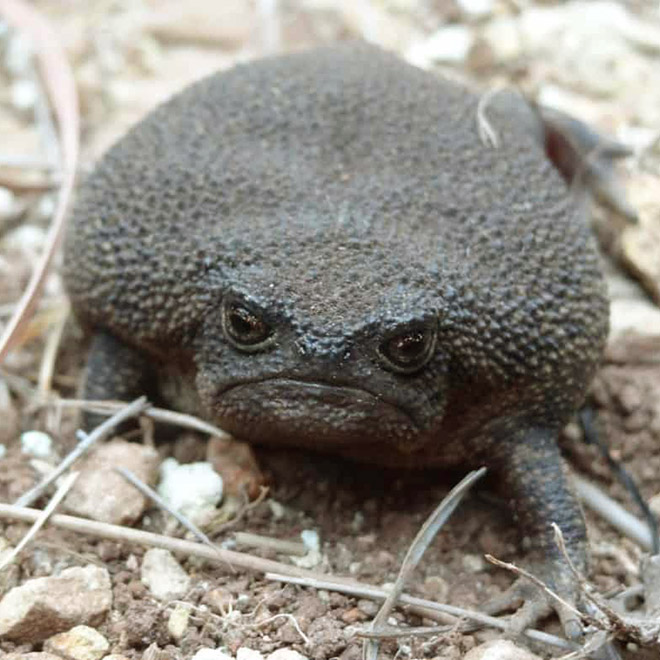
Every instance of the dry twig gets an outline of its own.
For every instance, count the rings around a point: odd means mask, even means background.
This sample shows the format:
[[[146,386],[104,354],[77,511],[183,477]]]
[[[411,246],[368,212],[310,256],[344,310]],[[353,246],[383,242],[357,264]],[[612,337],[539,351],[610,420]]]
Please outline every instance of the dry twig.
[[[647,551],[651,550],[652,546],[651,534],[646,524],[630,513],[614,500],[593,484],[581,477],[573,474],[573,481],[575,485],[578,497],[586,506],[595,512],[623,534],[634,541]]]
[[[371,630],[376,631],[383,626],[400,596],[404,586],[426,551],[429,545],[442,527],[450,517],[464,496],[476,482],[485,475],[487,469],[482,467],[478,470],[471,472],[453,488],[440,504],[427,519],[411,544],[401,566],[399,573],[387,598],[371,624]],[[372,639],[364,641],[363,657],[367,660],[377,660],[378,652],[378,640]]]
[[[0,572],[10,565],[44,525],[73,485],[78,476],[78,472],[71,472],[64,480],[51,499],[46,507],[37,518],[32,526],[14,549],[0,564]]]
[[[75,184],[79,145],[79,114],[75,81],[64,52],[59,45],[57,36],[38,11],[22,0],[0,0],[0,12],[7,21],[28,35],[35,49],[40,65],[43,81],[48,93],[58,125],[62,163],[62,184],[53,219],[48,234],[46,247],[25,291],[0,340],[0,365],[10,350],[16,346],[27,323],[36,306],[50,266],[63,234],[67,215],[67,210]]]
[[[235,542],[240,545],[251,547],[270,549],[282,554],[303,556],[307,554],[307,549],[303,543],[299,542],[280,539],[251,533],[241,532],[235,532],[234,535]]]
[[[232,439],[232,436],[220,428],[194,416],[165,409],[150,406],[140,413],[153,421],[191,429],[225,439]],[[123,408],[126,404],[122,402],[104,401],[90,401],[75,399],[61,399],[56,404],[65,407],[76,407],[95,414],[110,415]]]

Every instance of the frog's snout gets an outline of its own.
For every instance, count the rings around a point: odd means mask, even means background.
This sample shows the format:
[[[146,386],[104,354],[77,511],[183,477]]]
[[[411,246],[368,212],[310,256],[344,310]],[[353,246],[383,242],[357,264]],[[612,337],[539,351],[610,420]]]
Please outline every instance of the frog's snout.
[[[420,431],[412,416],[395,401],[359,388],[318,382],[312,382],[283,378],[273,378],[254,382],[245,382],[231,387],[220,394],[214,404],[214,412],[218,422],[223,428],[239,437],[256,442],[332,448],[355,444],[382,442],[385,437],[405,446],[414,445]]]

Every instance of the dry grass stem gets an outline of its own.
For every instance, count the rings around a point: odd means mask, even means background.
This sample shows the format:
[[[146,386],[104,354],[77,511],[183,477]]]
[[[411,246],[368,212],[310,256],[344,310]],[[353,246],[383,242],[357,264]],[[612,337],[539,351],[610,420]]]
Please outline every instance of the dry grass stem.
[[[485,557],[489,562],[499,567],[507,570],[519,577],[523,577],[530,581],[552,599],[587,623],[595,623],[593,620],[566,601],[553,591],[541,580],[526,570],[511,563],[502,561],[487,553]]]
[[[232,439],[232,436],[222,429],[192,415],[150,406],[140,413],[156,422],[168,424],[194,430],[224,439]],[[74,399],[60,399],[56,405],[66,407],[76,407],[95,414],[106,415],[111,415],[126,405],[124,402],[106,401],[90,401]]]
[[[6,21],[28,36],[35,50],[41,71],[43,83],[47,90],[59,131],[59,145],[62,163],[62,183],[53,219],[47,237],[46,247],[20,300],[0,339],[0,365],[8,354],[20,342],[22,334],[38,302],[39,297],[45,283],[47,274],[63,234],[69,204],[75,185],[79,146],[79,117],[77,93],[74,76],[57,36],[45,18],[29,4],[21,0],[0,0],[0,10]]]
[[[36,500],[46,488],[75,463],[93,444],[104,439],[110,435],[119,424],[126,420],[139,414],[149,405],[145,397],[141,397],[125,406],[114,415],[100,425],[89,435],[83,434],[84,439],[65,457],[57,467],[40,482],[16,500],[15,505],[19,507],[28,506]]]
[[[290,621],[306,645],[310,645],[311,641],[302,630],[296,618],[291,613],[279,613],[253,624],[244,624],[243,628],[259,628],[272,622],[279,619],[284,618]]]
[[[318,573],[287,564],[217,547],[211,548],[203,544],[126,527],[56,513],[51,519],[51,524],[60,528],[98,538],[150,547],[162,548],[187,556],[194,556],[225,567],[231,565],[237,568],[262,573],[275,573],[298,577],[322,577]],[[0,519],[8,519],[31,523],[40,515],[41,511],[4,503],[0,503]],[[352,580],[346,579],[347,584]]]
[[[600,488],[579,476],[573,474],[573,481],[580,501],[619,531],[642,547],[645,551],[650,551],[652,547],[652,540],[650,531],[645,523],[627,511],[617,502],[603,492]]]
[[[502,91],[502,87],[497,87],[486,92],[480,97],[477,109],[477,126],[479,135],[481,140],[484,145],[489,146],[495,149],[499,148],[500,141],[497,133],[488,119],[486,113],[488,106],[492,101],[494,97]]]
[[[235,532],[234,537],[237,544],[249,547],[268,549],[273,550],[282,554],[302,556],[307,555],[307,548],[303,543],[299,542],[286,540],[244,532]]]
[[[0,565],[0,573],[12,563],[20,553],[36,535],[56,509],[62,500],[69,491],[75,482],[78,476],[79,472],[71,472],[63,481],[45,508],[36,519],[30,529],[25,535],[14,549],[4,560]]]
[[[485,475],[487,469],[483,467],[478,470],[468,473],[448,494],[428,518],[420,529],[410,546],[403,561],[394,584],[381,608],[373,620],[371,626],[371,630],[376,631],[384,625],[402,592],[405,584],[417,566],[428,547],[442,527],[447,521],[463,498],[475,483]],[[367,660],[377,660],[378,652],[378,640],[366,640],[362,655]]]
[[[207,527],[208,533],[215,536],[236,526],[245,516],[249,512],[261,504],[265,499],[269,492],[268,486],[260,486],[260,491],[258,496],[251,502],[247,493],[243,492],[244,502],[236,514],[230,520],[224,519],[220,522],[212,521]]]
[[[356,635],[363,638],[383,640],[398,639],[405,637],[425,637],[450,633],[456,627],[449,625],[442,626],[405,627],[387,626],[381,626],[378,630],[362,629],[356,631]]]

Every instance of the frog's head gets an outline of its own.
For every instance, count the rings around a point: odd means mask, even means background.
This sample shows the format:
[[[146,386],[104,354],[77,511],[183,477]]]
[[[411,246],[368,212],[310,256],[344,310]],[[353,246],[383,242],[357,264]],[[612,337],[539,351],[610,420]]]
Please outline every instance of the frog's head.
[[[430,439],[442,420],[447,387],[448,360],[439,337],[441,310],[430,291],[438,289],[435,275],[376,246],[360,242],[324,246],[313,241],[298,246],[296,263],[282,261],[263,250],[259,259],[235,267],[231,277],[223,273],[220,301],[206,320],[196,340],[197,387],[204,406],[219,425],[239,437],[255,441],[278,442],[327,448],[375,443],[394,443],[401,451],[412,451]]]

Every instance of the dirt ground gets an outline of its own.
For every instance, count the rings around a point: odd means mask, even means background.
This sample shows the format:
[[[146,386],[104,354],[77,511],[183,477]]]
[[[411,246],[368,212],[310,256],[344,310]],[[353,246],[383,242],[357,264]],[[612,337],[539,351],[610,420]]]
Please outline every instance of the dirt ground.
[[[483,88],[513,84],[543,102],[573,113],[632,146],[635,153],[619,170],[641,219],[635,227],[601,208],[594,211],[595,227],[606,255],[613,303],[612,338],[588,401],[597,414],[597,427],[616,457],[635,478],[644,498],[660,511],[660,251],[660,8],[652,2],[527,2],[515,0],[292,0],[277,2],[177,0],[41,0],[34,3],[52,22],[74,69],[81,105],[83,174],[124,130],[166,97],[200,76],[261,55],[353,38],[368,39],[396,51],[418,64]],[[112,581],[113,609],[96,629],[108,640],[110,652],[133,658],[190,658],[201,648],[224,648],[232,656],[245,647],[266,655],[285,646],[313,659],[361,657],[363,642],[349,633],[372,619],[378,606],[369,600],[273,582],[255,574],[227,571],[195,558],[178,557],[193,583],[184,600],[194,607],[185,634],[174,640],[167,624],[175,604],[156,601],[140,578],[144,548],[46,527],[0,579],[0,596],[31,578],[55,574],[67,567],[91,563],[106,566]],[[392,583],[410,543],[427,516],[463,472],[402,474],[304,453],[257,449],[257,458],[270,489],[267,497],[213,539],[231,546],[236,531],[299,542],[302,530],[318,531],[322,550],[315,569],[377,585]],[[86,340],[69,316],[63,287],[56,268],[48,279],[43,299],[21,344],[0,367],[0,502],[12,503],[39,479],[39,465],[21,450],[21,434],[32,429],[48,432],[60,457],[74,446],[77,411],[57,405],[61,399],[75,398],[85,357]],[[0,329],[6,324],[44,244],[56,193],[46,183],[53,143],[39,118],[40,95],[30,58],[18,34],[0,27]],[[510,575],[484,561],[484,552],[509,561],[525,559],[520,536],[503,503],[494,498],[486,484],[470,495],[428,550],[405,591],[412,594],[473,609],[511,584]],[[588,510],[593,583],[606,595],[638,583],[642,549]],[[501,631],[486,630],[383,642],[380,657],[457,659],[485,640],[501,638]],[[574,423],[561,439],[570,467],[638,515],[635,505],[594,448],[583,443]],[[158,445],[159,454],[187,461],[204,460],[207,438],[186,433]],[[184,535],[161,510],[150,509],[137,525],[145,530]],[[0,518],[0,539],[16,546],[28,527]],[[0,639],[0,653],[40,651],[42,645]],[[429,625],[433,622],[399,609],[393,616],[399,625]],[[626,658],[658,657],[631,645],[621,650]],[[240,549],[287,563],[289,558],[272,550]],[[543,645],[532,648],[543,658],[562,655]],[[544,629],[559,634],[558,622],[550,619]],[[51,376],[46,368],[56,354]]]

